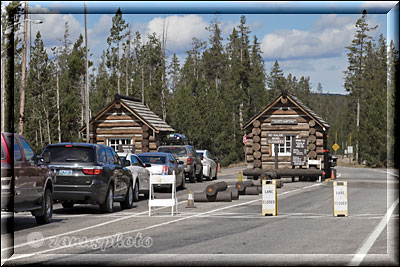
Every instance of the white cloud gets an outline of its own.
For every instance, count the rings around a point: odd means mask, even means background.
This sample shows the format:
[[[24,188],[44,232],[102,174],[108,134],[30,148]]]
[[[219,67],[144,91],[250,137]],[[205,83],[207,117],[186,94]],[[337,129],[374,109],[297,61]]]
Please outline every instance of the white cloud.
[[[167,49],[174,51],[180,51],[187,50],[191,48],[192,38],[195,37],[204,41],[208,39],[208,32],[205,28],[208,24],[201,16],[195,15],[188,15],[180,16],[175,15],[164,18],[158,17],[151,20],[147,25],[145,36],[154,32],[160,37],[162,36],[164,21],[165,19],[165,27],[167,30]]]
[[[325,15],[315,24],[313,30],[309,31],[295,30],[297,29],[277,31],[273,33],[266,34],[263,38],[261,43],[261,47],[264,57],[268,59],[287,59],[306,58],[329,57],[341,55],[344,51],[344,47],[350,44],[353,37],[355,28],[354,26],[355,22],[345,17],[338,17],[335,15]]]
[[[395,6],[398,2],[396,1],[366,1],[360,6],[365,7],[382,7],[391,8]]]

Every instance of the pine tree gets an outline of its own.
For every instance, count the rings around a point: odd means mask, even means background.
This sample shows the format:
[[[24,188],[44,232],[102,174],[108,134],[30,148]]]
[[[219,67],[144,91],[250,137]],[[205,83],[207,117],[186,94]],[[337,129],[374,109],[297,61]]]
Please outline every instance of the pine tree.
[[[267,84],[271,98],[274,98],[281,94],[282,92],[285,88],[286,87],[285,80],[283,72],[280,68],[278,61],[275,61],[275,62],[267,78]]]

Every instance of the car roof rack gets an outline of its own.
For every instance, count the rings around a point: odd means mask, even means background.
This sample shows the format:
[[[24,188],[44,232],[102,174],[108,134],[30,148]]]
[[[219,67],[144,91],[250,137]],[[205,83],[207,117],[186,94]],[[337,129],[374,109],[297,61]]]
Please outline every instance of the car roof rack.
[[[172,133],[174,134],[169,134],[163,137],[161,141],[161,144],[164,145],[189,145],[188,139],[185,136],[185,135],[177,133]]]

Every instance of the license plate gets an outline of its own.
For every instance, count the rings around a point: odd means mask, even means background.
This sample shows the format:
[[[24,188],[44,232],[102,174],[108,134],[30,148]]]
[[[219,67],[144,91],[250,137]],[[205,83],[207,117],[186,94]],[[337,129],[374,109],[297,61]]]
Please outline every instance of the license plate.
[[[72,170],[60,170],[59,173],[60,176],[71,176],[72,174]]]

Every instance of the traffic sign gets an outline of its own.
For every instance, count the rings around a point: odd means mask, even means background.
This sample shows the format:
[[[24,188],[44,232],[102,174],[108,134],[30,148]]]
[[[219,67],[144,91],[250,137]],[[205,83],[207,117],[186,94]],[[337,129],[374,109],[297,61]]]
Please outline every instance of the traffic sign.
[[[267,143],[270,144],[284,144],[285,142],[285,135],[280,133],[268,133],[267,136]]]
[[[243,137],[243,142],[246,146],[247,142],[247,137],[245,134]]]
[[[340,148],[338,144],[335,143],[332,147],[333,148],[335,152]]]
[[[262,183],[262,214],[263,216],[268,215],[276,216],[278,214],[277,199],[276,180],[263,180]]]
[[[348,216],[348,198],[347,185],[347,181],[343,181],[341,185],[338,184],[340,183],[335,181],[333,184],[333,215],[336,216]]]

